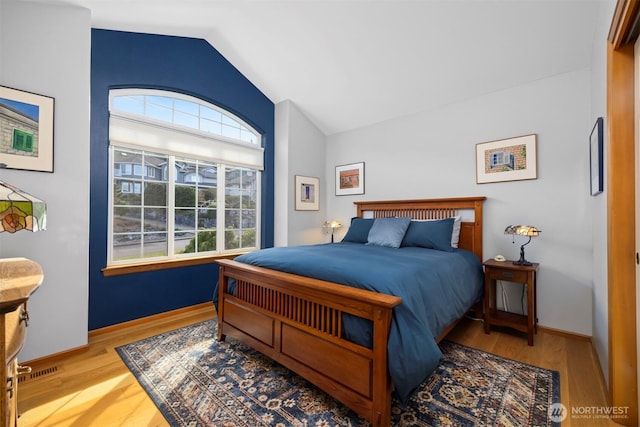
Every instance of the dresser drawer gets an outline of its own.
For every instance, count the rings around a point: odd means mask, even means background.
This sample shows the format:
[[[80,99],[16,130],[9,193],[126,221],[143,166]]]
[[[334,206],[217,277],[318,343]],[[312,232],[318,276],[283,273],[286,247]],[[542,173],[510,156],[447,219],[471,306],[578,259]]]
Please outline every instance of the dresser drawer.
[[[489,278],[493,280],[499,280],[512,282],[519,283],[527,283],[527,271],[519,271],[503,269],[495,269],[489,268],[486,274],[488,274]]]

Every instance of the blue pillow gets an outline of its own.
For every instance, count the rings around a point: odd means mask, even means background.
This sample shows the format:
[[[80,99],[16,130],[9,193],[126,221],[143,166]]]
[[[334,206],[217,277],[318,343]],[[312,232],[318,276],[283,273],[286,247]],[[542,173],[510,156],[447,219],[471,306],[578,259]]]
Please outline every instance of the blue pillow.
[[[447,219],[422,221],[411,221],[403,240],[401,246],[414,246],[427,248],[450,252],[455,251],[451,244],[452,240],[452,234],[454,222],[454,218],[445,218]]]
[[[395,248],[399,248],[404,236],[411,221],[411,218],[407,217],[395,218],[376,218],[368,234],[367,245],[385,246]]]
[[[375,220],[371,218],[365,219],[357,217],[352,218],[350,226],[342,242],[365,243],[367,242],[368,235],[374,221]]]

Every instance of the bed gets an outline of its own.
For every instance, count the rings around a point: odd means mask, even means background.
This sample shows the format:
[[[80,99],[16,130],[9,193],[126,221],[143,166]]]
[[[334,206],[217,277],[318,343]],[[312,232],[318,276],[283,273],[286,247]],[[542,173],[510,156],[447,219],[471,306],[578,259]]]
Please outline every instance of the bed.
[[[224,340],[227,335],[238,339],[302,376],[377,426],[389,426],[391,418],[391,394],[393,389],[400,390],[401,402],[407,395],[404,378],[398,380],[396,365],[409,366],[407,374],[419,382],[423,379],[425,370],[435,368],[432,355],[417,374],[412,372],[413,363],[403,362],[412,358],[398,351],[397,342],[418,341],[423,352],[440,351],[430,349],[449,332],[466,312],[472,309],[481,310],[479,300],[482,295],[482,209],[484,197],[458,198],[393,201],[355,202],[358,218],[395,218],[410,217],[413,221],[440,220],[461,216],[458,249],[446,255],[442,252],[435,254],[436,264],[447,265],[457,257],[464,258],[463,263],[472,265],[480,279],[462,302],[456,302],[454,314],[437,311],[448,304],[436,303],[421,314],[431,318],[426,329],[410,325],[416,315],[405,313],[407,307],[423,307],[413,296],[389,288],[389,294],[352,283],[351,271],[361,269],[359,256],[350,256],[353,242],[318,245],[320,252],[302,253],[303,248],[283,248],[286,258],[307,259],[305,270],[280,266],[282,257],[275,248],[244,255],[236,260],[220,260],[217,296],[218,340]],[[394,269],[415,277],[403,259],[385,263],[384,258],[395,249],[359,245],[376,260],[374,276],[383,276]],[[394,251],[419,260],[429,252],[440,252],[432,249],[402,248]],[[403,288],[413,288],[413,280],[400,279]],[[337,256],[342,261],[328,262],[328,256]],[[405,332],[396,332],[411,329],[408,340]],[[455,287],[442,285],[442,290]]]

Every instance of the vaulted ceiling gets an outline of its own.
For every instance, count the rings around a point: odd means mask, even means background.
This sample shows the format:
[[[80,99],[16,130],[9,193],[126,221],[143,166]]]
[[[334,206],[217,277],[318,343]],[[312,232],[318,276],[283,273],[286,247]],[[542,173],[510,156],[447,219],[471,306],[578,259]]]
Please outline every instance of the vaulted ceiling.
[[[91,10],[93,27],[98,28],[203,38],[209,42],[275,103],[290,99],[327,135],[345,131],[448,104],[589,66],[596,18],[606,0],[326,0],[173,0],[43,0],[48,2],[78,5]]]

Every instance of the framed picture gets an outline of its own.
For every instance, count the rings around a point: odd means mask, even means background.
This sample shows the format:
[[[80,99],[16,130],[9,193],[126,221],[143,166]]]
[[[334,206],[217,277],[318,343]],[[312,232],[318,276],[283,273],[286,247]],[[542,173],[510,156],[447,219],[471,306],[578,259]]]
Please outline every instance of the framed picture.
[[[534,134],[476,144],[476,176],[478,184],[508,181],[537,179],[537,151],[536,147],[537,137],[538,136]]]
[[[343,195],[349,195],[364,194],[364,162],[345,165],[337,166],[336,165],[335,180],[336,195],[340,196]]]
[[[603,192],[603,117],[598,117],[590,135],[590,194],[594,196]]]
[[[0,167],[34,171],[53,172],[54,102],[54,98],[23,91],[7,87],[0,86]]]
[[[315,210],[319,210],[319,178],[310,177],[295,175],[295,210],[306,211]]]

